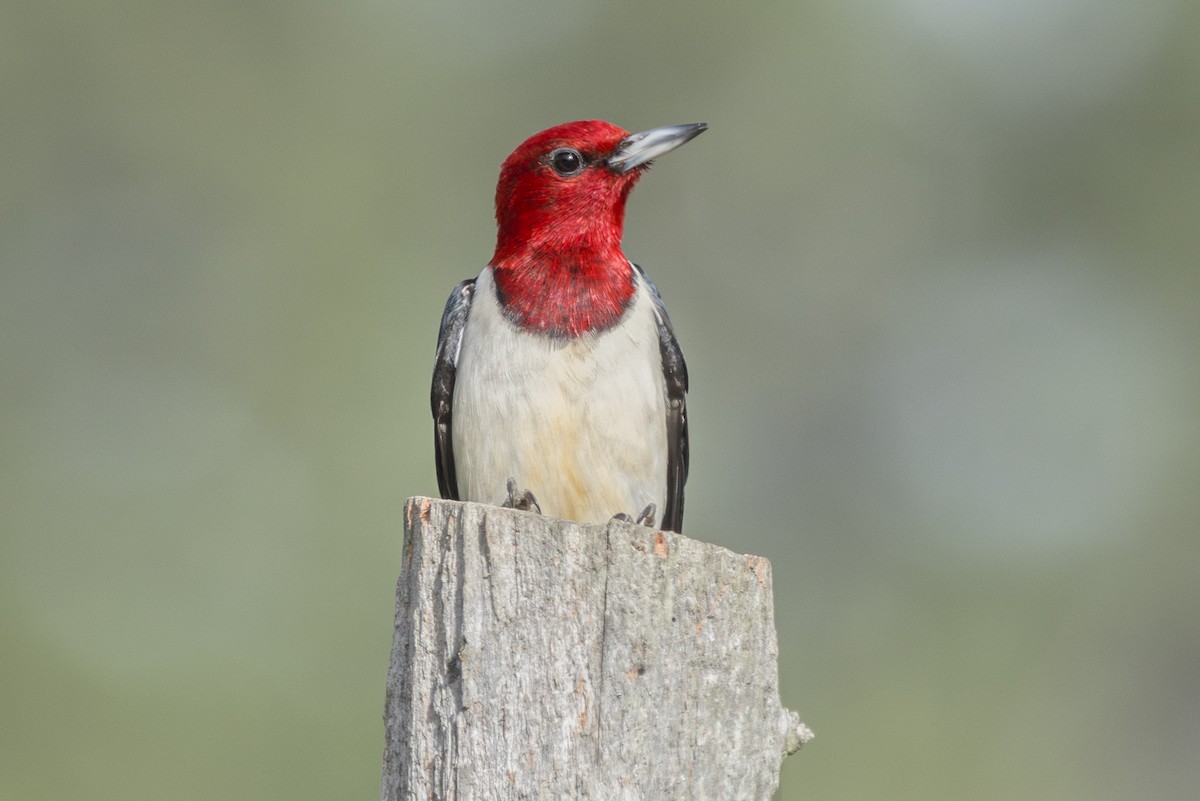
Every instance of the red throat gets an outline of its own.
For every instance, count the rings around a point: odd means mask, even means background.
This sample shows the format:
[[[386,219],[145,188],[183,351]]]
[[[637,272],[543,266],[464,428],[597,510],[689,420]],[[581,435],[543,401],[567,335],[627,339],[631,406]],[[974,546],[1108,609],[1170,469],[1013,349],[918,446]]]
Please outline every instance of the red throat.
[[[641,171],[617,174],[601,163],[627,133],[603,122],[580,122],[558,126],[533,137],[510,155],[502,167],[496,198],[497,246],[491,262],[499,301],[509,319],[524,328],[555,336],[574,337],[608,328],[619,321],[635,292],[633,269],[621,250],[625,202]],[[567,179],[555,174],[545,160],[547,154],[561,147],[576,148],[591,165],[580,174]]]

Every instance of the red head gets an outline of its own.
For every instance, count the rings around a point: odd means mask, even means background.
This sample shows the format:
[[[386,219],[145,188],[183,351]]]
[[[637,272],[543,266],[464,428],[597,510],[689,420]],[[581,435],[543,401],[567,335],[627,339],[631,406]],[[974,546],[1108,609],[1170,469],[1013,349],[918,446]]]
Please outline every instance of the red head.
[[[619,255],[625,201],[642,170],[619,173],[607,168],[606,160],[628,134],[624,130],[603,121],[580,121],[558,125],[528,138],[502,164],[496,195],[497,247],[491,264],[496,267],[532,248],[552,253],[582,249],[608,251],[604,255]]]
[[[634,135],[601,120],[564,123],[536,134],[520,145],[503,163],[496,192],[497,246],[491,262],[501,302],[511,319],[525,327],[556,335],[573,336],[611,326],[621,316],[634,291],[632,268],[620,249],[625,205],[629,193],[652,159],[691,139],[706,127],[702,124],[661,128]]]

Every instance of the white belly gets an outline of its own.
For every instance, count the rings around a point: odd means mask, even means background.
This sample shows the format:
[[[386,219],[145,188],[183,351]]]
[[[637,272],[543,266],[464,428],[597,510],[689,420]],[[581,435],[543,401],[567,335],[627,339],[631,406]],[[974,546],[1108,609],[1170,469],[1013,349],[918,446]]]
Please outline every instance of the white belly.
[[[521,331],[505,318],[496,301],[491,268],[486,268],[479,277],[459,356],[453,404],[453,443],[459,491],[464,500],[498,504],[505,500],[507,479],[513,477],[519,488],[533,491],[544,514],[587,522],[602,522],[621,511],[636,516],[648,503],[656,503],[659,514],[665,509],[667,456],[665,390],[652,298],[639,278],[634,300],[618,324],[599,335],[557,339]]]

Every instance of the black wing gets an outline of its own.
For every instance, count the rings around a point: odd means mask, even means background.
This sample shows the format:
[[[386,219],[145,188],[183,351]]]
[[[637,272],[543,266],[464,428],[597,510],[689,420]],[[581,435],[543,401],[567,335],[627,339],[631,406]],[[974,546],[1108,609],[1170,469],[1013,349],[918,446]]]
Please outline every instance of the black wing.
[[[441,321],[431,388],[431,405],[435,428],[435,451],[436,469],[440,493],[444,499],[459,500],[452,436],[453,399],[458,359],[463,333],[474,295],[475,279],[469,279],[459,284],[449,296]]]
[[[681,350],[675,337],[671,321],[656,287],[639,265],[634,265],[642,279],[647,285],[653,298],[666,392],[667,408],[667,440],[668,448],[666,509],[662,511],[661,524],[665,530],[681,531],[684,507],[684,486],[687,478],[689,461],[689,444],[686,399],[688,388],[687,367]]]

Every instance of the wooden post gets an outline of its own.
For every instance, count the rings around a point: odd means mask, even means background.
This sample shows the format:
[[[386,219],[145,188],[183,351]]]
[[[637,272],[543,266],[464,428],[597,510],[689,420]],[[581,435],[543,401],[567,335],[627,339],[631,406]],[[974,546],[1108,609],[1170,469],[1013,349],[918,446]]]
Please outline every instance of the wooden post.
[[[495,507],[417,497],[406,501],[404,550],[387,687],[382,797],[385,801],[551,799],[676,799],[724,801],[770,798],[777,785],[781,760],[813,736],[795,714],[780,707],[770,565],[766,560],[628,523],[586,525]]]

